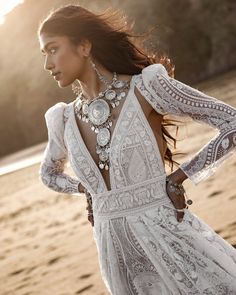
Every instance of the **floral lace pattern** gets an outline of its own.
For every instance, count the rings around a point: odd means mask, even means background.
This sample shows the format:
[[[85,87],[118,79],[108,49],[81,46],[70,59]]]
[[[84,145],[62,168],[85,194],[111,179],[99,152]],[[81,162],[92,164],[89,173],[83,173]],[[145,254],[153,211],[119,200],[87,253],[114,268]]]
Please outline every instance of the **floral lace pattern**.
[[[100,193],[106,190],[105,183],[97,166],[93,160],[86,147],[83,141],[80,133],[77,127],[74,115],[73,104],[70,108],[69,118],[66,125],[65,129],[65,133],[64,137],[67,144],[67,150],[71,165],[75,173],[80,180],[84,187],[85,187],[93,194]]]
[[[157,294],[164,295],[190,295],[214,294],[219,295],[234,295],[236,291],[236,250],[217,234],[199,218],[187,210],[181,224],[176,219],[174,208],[172,204],[163,204],[145,210],[141,213],[126,215],[104,221],[98,219],[94,232],[99,254],[99,259],[104,281],[112,295],[153,295]]]
[[[218,130],[219,134],[212,139],[192,158],[185,162],[180,167],[191,180],[196,184],[213,174],[216,169],[235,151],[236,145],[236,109],[229,105],[205,94],[181,82],[169,77],[164,67],[160,64],[155,64],[145,68],[139,78],[137,86],[140,91],[146,98],[157,112],[164,114],[166,113],[178,116],[187,116],[198,122],[205,123]]]
[[[66,120],[65,120],[63,116],[66,103],[58,103],[48,110],[45,114],[46,123],[48,128],[48,143],[46,148],[44,152],[43,159],[40,166],[39,175],[40,178],[45,185],[56,192],[72,194],[77,194],[79,191],[79,181],[64,173],[63,173],[66,161],[67,161],[67,150],[63,140],[64,124]]]
[[[131,185],[136,183],[140,183],[144,181],[158,176],[164,173],[164,168],[161,160],[160,159],[160,153],[155,138],[148,128],[147,120],[144,115],[136,97],[134,96],[132,91],[132,95],[127,102],[124,113],[122,113],[122,120],[117,129],[111,145],[111,160],[112,188],[117,189]]]
[[[150,126],[134,93],[135,85],[157,112],[189,117],[218,129],[219,133],[191,159],[180,166],[195,184],[210,175],[234,150],[236,145],[236,113],[234,108],[202,93],[168,76],[162,65],[152,65],[145,68],[140,75],[136,75],[115,127],[111,142],[110,177],[112,190],[108,191],[100,171],[83,141],[75,120],[73,104],[58,103],[47,111],[45,115],[49,137],[40,170],[41,179],[48,187],[58,192],[77,194],[79,182],[91,193],[94,213],[94,223],[93,232],[97,247],[101,272],[108,291],[113,295],[227,295],[236,295],[236,250],[196,216],[186,209],[183,220],[180,224],[176,218],[176,212],[165,190],[165,171],[156,140]],[[72,177],[64,173],[64,165],[68,159],[77,177]]]
[[[64,193],[72,194],[74,193],[78,193],[78,187],[79,183],[78,180],[74,179],[63,172],[66,159],[67,158],[63,158],[56,160],[55,161],[52,157],[51,160],[52,165],[50,167],[48,163],[44,162],[41,164],[40,171],[41,179],[44,184],[51,189],[57,192]],[[46,151],[49,149],[48,147]]]

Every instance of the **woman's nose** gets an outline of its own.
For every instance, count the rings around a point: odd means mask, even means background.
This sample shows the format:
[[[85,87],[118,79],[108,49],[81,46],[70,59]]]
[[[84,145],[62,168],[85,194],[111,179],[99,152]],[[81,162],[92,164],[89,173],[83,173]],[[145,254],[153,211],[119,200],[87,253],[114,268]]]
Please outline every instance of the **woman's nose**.
[[[48,57],[45,58],[44,69],[47,70],[51,70],[53,68],[53,64]]]

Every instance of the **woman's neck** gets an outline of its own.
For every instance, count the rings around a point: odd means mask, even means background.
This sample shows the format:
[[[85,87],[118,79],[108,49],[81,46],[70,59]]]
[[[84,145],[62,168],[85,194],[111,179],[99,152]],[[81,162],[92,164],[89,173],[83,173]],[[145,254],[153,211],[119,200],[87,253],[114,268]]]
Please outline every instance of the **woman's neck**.
[[[106,86],[104,82],[100,81],[100,80],[97,74],[90,64],[89,64],[87,69],[84,74],[82,79],[80,81],[82,89],[82,92],[86,98],[91,99],[94,97],[97,97],[100,92],[106,89],[107,86]],[[101,75],[107,80],[110,85],[112,82],[113,74],[97,63],[96,62],[96,67]]]

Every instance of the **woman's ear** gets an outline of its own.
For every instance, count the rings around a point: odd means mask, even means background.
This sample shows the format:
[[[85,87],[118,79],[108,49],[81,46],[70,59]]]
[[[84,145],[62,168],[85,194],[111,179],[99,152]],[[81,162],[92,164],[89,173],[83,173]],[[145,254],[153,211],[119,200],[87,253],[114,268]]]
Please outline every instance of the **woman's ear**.
[[[80,51],[81,49],[82,54],[84,57],[88,57],[90,54],[90,53],[92,46],[91,42],[87,39],[85,39],[81,41],[79,45],[80,47]]]

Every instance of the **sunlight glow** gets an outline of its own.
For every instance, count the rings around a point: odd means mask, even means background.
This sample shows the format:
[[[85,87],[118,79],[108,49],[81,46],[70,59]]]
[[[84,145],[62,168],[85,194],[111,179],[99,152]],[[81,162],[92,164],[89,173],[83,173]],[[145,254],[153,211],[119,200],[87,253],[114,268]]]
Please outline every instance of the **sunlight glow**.
[[[0,25],[4,23],[5,19],[6,18],[4,18],[7,13],[8,13],[14,8],[18,5],[23,3],[25,1],[23,0],[0,0]]]

